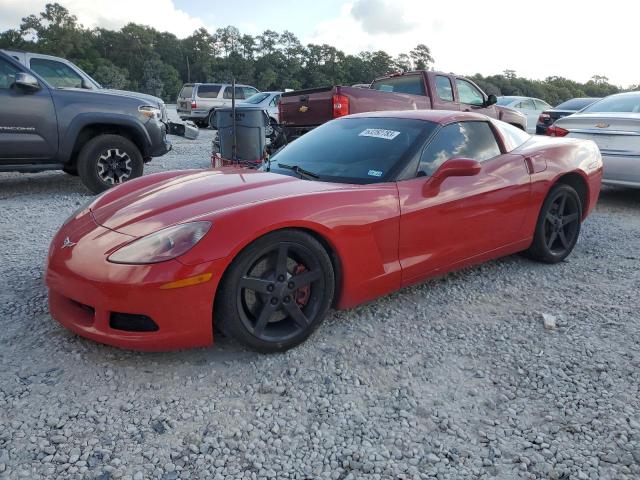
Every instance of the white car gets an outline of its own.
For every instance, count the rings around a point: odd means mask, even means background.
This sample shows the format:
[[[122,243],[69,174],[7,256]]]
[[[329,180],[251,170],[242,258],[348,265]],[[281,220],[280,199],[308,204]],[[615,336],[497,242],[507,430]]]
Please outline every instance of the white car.
[[[552,108],[552,106],[542,100],[537,98],[518,96],[502,96],[497,98],[497,105],[512,108],[519,111],[525,115],[527,119],[527,133],[535,133],[536,129],[536,125],[539,115],[544,111]]]
[[[603,183],[631,187],[640,188],[640,91],[635,91],[608,96],[594,103],[577,113],[560,119],[547,129],[547,135],[593,140],[598,146],[603,157],[604,169]]]
[[[242,106],[249,107],[262,107],[268,114],[273,123],[279,123],[279,115],[278,106],[282,92],[278,91],[272,91],[270,92],[263,92],[257,93],[237,104],[237,108],[242,108]]]

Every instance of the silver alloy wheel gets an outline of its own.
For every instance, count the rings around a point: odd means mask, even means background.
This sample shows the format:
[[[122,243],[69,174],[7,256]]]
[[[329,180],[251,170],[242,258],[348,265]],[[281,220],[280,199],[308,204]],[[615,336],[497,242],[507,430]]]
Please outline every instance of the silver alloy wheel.
[[[113,185],[122,183],[131,177],[133,169],[131,165],[131,159],[127,153],[117,148],[110,148],[103,152],[100,156],[97,163],[98,177],[104,182]]]

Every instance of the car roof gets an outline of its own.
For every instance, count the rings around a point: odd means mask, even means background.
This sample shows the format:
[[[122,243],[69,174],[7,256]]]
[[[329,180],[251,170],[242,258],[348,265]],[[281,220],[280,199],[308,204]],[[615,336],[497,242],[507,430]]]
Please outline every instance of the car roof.
[[[402,111],[385,111],[369,112],[354,114],[342,118],[392,118],[422,120],[441,124],[445,124],[458,121],[486,121],[491,119],[488,116],[478,113],[442,110],[406,110]]]

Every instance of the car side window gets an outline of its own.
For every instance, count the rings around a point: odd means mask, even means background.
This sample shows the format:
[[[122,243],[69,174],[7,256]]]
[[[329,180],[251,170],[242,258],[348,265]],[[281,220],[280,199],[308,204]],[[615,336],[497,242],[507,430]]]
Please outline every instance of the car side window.
[[[235,96],[236,100],[241,100],[245,99],[245,95],[244,92],[243,87],[235,87]],[[228,99],[232,99],[232,87],[228,85],[225,89],[224,93],[223,98]]]
[[[249,87],[242,87],[244,98],[248,98],[257,93],[260,93],[255,88]]]
[[[15,81],[15,77],[19,70],[15,67],[9,63],[2,59],[0,59],[0,88],[7,89],[11,87]]]
[[[276,95],[270,102],[269,105],[273,107],[277,106],[280,102],[280,95]]]
[[[438,97],[442,100],[449,101],[453,101],[453,89],[450,78],[442,75],[436,75],[436,90]]]
[[[465,80],[457,78],[456,81],[456,85],[460,102],[466,104],[478,106],[484,105],[484,97],[479,89],[469,82]]]
[[[466,121],[447,125],[442,128],[425,148],[422,153],[418,170],[419,175],[431,176],[444,162],[452,158],[466,158],[476,160],[481,162],[500,155],[501,152],[493,131],[487,122],[479,121]]]
[[[539,100],[535,100],[536,108],[536,110],[546,110],[552,108],[550,105],[543,101]]]
[[[201,98],[217,98],[221,87],[220,85],[200,85],[197,89],[197,96]]]
[[[536,109],[532,100],[530,99],[524,99],[520,104],[520,108],[528,110],[534,110]]]
[[[31,69],[41,76],[51,85],[55,88],[82,88],[82,77],[67,65],[61,62],[47,59],[33,58],[30,62]]]

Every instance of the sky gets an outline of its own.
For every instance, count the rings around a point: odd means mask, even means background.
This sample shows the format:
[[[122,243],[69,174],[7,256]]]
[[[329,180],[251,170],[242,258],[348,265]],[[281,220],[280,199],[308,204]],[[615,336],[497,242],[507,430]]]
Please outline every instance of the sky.
[[[569,0],[542,2],[515,0],[462,0],[437,2],[424,0],[323,0],[319,1],[291,0],[246,0],[236,1],[204,0],[57,0],[75,14],[83,25],[118,28],[129,22],[143,23],[184,38],[200,26],[212,30],[229,25],[237,26],[242,33],[258,34],[266,29],[292,31],[304,43],[328,43],[348,53],[382,49],[393,55],[407,53],[421,42],[431,48],[435,69],[464,75],[501,73],[505,69],[514,69],[519,76],[536,79],[557,75],[584,82],[596,74],[607,76],[612,83],[624,86],[640,83],[640,65],[636,51],[640,9],[633,0],[608,0],[604,2]],[[46,0],[0,0],[0,31],[18,26],[22,17],[43,10]]]

